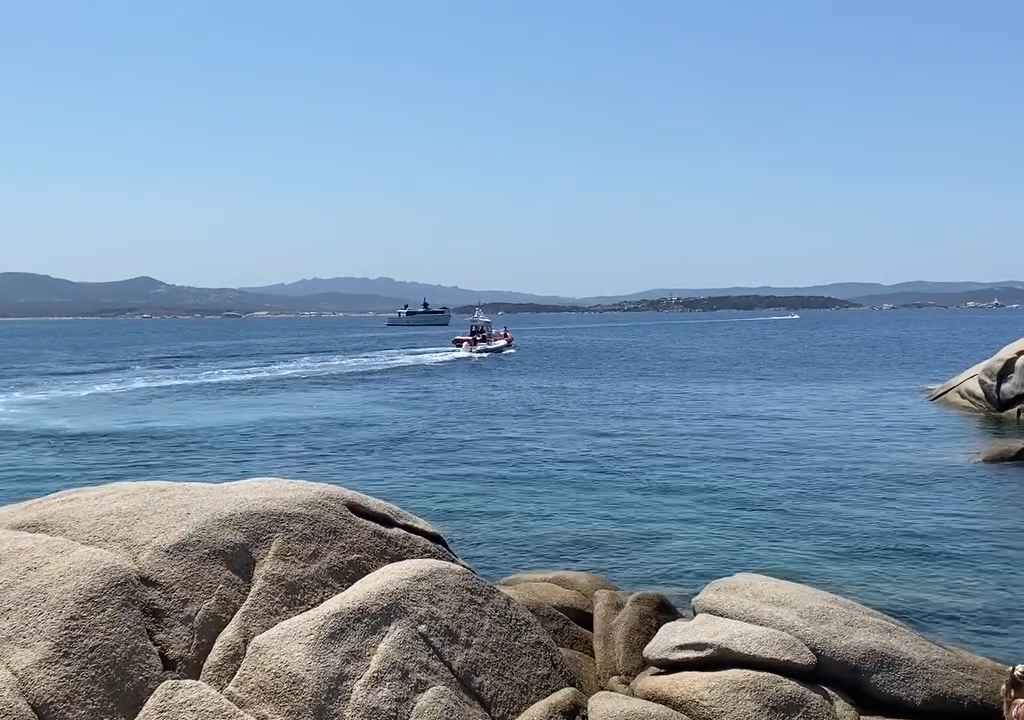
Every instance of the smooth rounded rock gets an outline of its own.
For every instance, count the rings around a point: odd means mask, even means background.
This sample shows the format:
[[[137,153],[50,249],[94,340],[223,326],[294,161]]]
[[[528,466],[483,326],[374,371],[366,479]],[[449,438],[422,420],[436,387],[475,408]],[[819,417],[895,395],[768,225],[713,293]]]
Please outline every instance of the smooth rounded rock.
[[[805,644],[788,633],[761,626],[702,613],[691,620],[679,620],[664,624],[644,650],[643,657],[648,664],[661,668],[678,670],[735,667],[767,670],[784,674],[807,674],[814,670],[818,660]]]
[[[0,529],[0,669],[0,707],[12,708],[9,716],[24,715],[24,706],[32,708],[32,720],[132,720],[165,677],[159,650],[150,639],[143,610],[147,593],[130,562],[105,550],[58,537]]]
[[[628,678],[624,676],[619,676],[617,675],[610,678],[605,684],[605,689],[612,692],[624,695],[631,696],[632,692],[630,685],[632,678]]]
[[[7,720],[38,720],[37,716],[23,695],[18,685],[17,680],[4,666],[0,664],[0,718]]]
[[[594,594],[594,647],[599,681],[603,687],[611,677],[618,675],[632,679],[644,669],[643,649],[665,623],[678,619],[680,614],[666,596],[657,593],[643,592],[630,594],[601,590]]]
[[[843,701],[823,688],[762,671],[733,669],[707,672],[690,671],[641,677],[634,681],[632,688],[636,697],[670,707],[694,720],[812,720],[851,720],[856,718],[856,712]]]
[[[581,627],[589,631],[593,628],[592,604],[589,598],[579,592],[562,587],[553,583],[543,582],[520,582],[513,585],[498,585],[499,589],[518,601],[528,604],[533,603],[543,603],[550,606],[564,615]]]
[[[1024,440],[1008,441],[996,443],[980,455],[979,459],[985,463],[1007,463],[1024,462]]]
[[[506,586],[524,583],[550,583],[582,594],[591,599],[597,590],[618,590],[619,588],[609,581],[606,577],[592,573],[579,571],[555,570],[549,571],[537,570],[512,575],[502,579],[497,584]]]
[[[220,484],[153,482],[121,483],[68,491],[0,509],[0,527],[60,539],[107,552],[131,569],[139,584],[137,607],[142,615],[136,631],[149,635],[167,671],[181,678],[199,679],[222,689],[234,675],[253,637],[337,594],[368,573],[397,560],[424,558],[457,561],[443,537],[426,522],[387,503],[336,486],[266,478]],[[111,674],[110,683],[129,681]]]
[[[421,695],[417,700],[409,720],[490,720],[489,716],[478,706],[448,686],[433,686]]]
[[[602,691],[591,697],[588,703],[588,712],[589,720],[690,720],[685,715],[662,705],[612,692]]]
[[[601,687],[598,683],[595,661],[591,656],[564,648],[560,648],[563,658],[576,681],[572,684],[588,697],[599,691]]]
[[[587,697],[575,688],[565,688],[536,703],[521,714],[517,720],[587,720]]]
[[[232,704],[218,692],[204,683],[195,681],[169,681],[162,684],[146,703],[136,720],[255,720],[250,716],[244,713]]]
[[[535,599],[521,595],[513,598],[530,611],[558,646],[593,656],[593,634],[571,620],[567,616],[545,603]]]
[[[386,717],[409,718],[423,692],[434,686],[444,686],[468,699],[495,720],[514,720],[522,711],[554,692],[571,685],[574,680],[560,652],[530,612],[462,566],[434,560],[411,560],[388,564],[319,606],[284,622],[254,639],[238,672],[223,694],[242,710],[258,718],[286,718],[290,720],[368,720]]]
[[[994,356],[977,364],[935,389],[929,396],[930,400],[943,402],[963,409],[1008,419],[1019,419],[1019,411],[1024,405],[1024,337],[999,350]]]
[[[694,610],[781,630],[801,640],[818,658],[816,677],[829,684],[846,689],[856,698],[896,714],[931,713],[967,718],[989,719],[998,713],[999,688],[1007,672],[1005,666],[960,650],[948,649],[924,638],[896,620],[852,601],[808,586],[754,574],[739,574],[710,583],[693,601]]]

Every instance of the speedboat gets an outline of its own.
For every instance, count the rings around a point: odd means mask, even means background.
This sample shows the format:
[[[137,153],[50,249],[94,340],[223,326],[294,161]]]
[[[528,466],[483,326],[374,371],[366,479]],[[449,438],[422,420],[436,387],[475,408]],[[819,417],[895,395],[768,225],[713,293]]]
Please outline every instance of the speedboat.
[[[386,326],[446,326],[450,325],[451,315],[448,307],[434,308],[424,299],[419,309],[412,309],[406,304],[403,308],[398,310],[395,315],[387,318]]]
[[[513,349],[514,340],[507,328],[498,334],[493,330],[492,321],[484,315],[481,308],[477,307],[470,321],[469,334],[453,337],[452,344],[465,352],[477,354],[500,353]]]

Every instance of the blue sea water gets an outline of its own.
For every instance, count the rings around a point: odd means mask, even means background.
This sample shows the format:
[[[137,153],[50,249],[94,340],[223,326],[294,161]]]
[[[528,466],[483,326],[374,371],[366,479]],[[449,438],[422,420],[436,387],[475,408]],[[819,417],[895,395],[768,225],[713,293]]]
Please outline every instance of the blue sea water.
[[[271,475],[337,483],[386,499],[435,523],[465,560],[490,578],[529,568],[582,568],[606,573],[623,587],[663,589],[684,598],[712,579],[739,571],[765,572],[843,593],[894,615],[933,637],[1003,660],[1017,660],[1024,609],[1024,468],[971,462],[994,439],[1024,432],[927,403],[924,391],[1024,334],[1024,312],[807,312],[797,320],[742,313],[506,316],[520,344],[515,353],[473,358],[446,347],[454,328],[384,328],[379,318],[310,319],[13,321],[0,323],[0,504],[74,487],[123,480],[219,481]]]

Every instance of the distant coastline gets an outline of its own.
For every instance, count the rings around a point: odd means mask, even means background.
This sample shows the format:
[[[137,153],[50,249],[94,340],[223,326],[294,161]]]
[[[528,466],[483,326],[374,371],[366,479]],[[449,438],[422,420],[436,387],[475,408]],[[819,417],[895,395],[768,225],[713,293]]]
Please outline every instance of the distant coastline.
[[[851,309],[861,307],[858,303],[830,297],[816,296],[743,295],[739,296],[694,297],[670,297],[624,301],[610,304],[580,305],[554,305],[534,303],[487,303],[482,306],[483,311],[493,314],[577,312],[582,313],[637,312],[710,312],[730,310],[742,311],[763,310],[793,311],[814,309],[823,310]],[[462,306],[454,309],[455,313],[462,314],[471,313],[475,306]]]
[[[987,284],[968,282],[956,283],[916,282],[887,286],[869,283],[841,283],[803,288],[741,288],[649,291],[616,297],[568,298],[509,291],[469,290],[455,287],[398,281],[387,278],[333,278],[253,288],[208,288],[174,285],[146,276],[111,282],[80,282],[32,273],[4,272],[0,274],[0,318],[141,318],[333,317],[387,314],[402,306],[428,300],[436,306],[453,306],[458,313],[471,313],[478,304],[492,313],[712,312],[722,310],[767,310],[796,311],[815,309],[996,309],[1024,306],[1024,282],[1014,281]]]

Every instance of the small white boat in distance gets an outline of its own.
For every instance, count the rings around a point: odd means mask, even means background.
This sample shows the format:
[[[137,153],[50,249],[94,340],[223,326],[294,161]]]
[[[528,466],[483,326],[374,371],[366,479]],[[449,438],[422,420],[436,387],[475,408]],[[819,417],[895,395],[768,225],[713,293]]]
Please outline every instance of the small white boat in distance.
[[[387,318],[386,326],[446,326],[450,325],[451,315],[448,307],[432,308],[425,298],[419,309],[410,309],[408,305],[397,311],[395,315]]]
[[[484,315],[481,309],[477,307],[471,319],[468,335],[461,335],[454,338],[452,344],[465,352],[478,354],[499,353],[513,349],[514,339],[506,327],[501,333],[494,332],[491,320]]]

